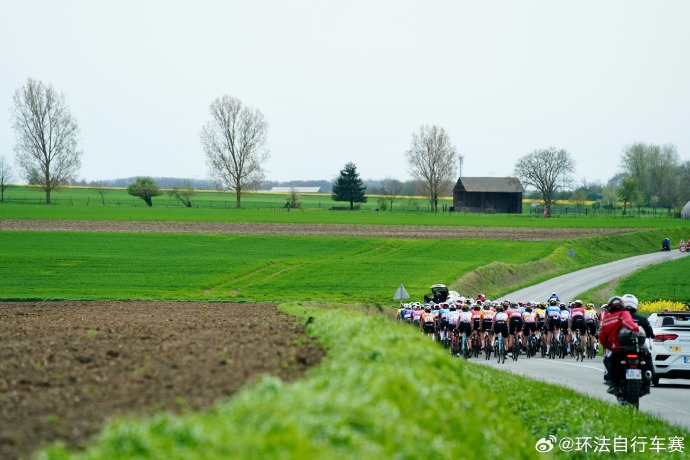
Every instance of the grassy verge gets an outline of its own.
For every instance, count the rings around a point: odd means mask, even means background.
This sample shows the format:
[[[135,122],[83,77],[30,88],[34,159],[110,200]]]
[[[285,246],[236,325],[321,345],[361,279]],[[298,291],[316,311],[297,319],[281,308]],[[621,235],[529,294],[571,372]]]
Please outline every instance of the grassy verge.
[[[570,458],[658,458],[652,451],[646,454],[577,452],[562,455],[557,448],[549,454],[537,453],[535,446],[541,437],[626,437],[687,437],[690,433],[644,414],[589,398],[563,388],[536,382],[450,357],[436,345],[408,326],[394,324],[385,318],[342,310],[309,308],[295,303],[281,306],[284,310],[303,319],[313,316],[310,332],[320,338],[328,351],[328,358],[300,381],[290,384],[267,378],[207,412],[178,415],[161,414],[146,420],[117,420],[108,426],[93,446],[83,453],[71,453],[58,446],[39,454],[40,459],[181,458],[189,459],[256,458],[380,459],[457,458],[496,459],[548,458],[561,455]],[[683,452],[663,452],[663,458],[686,458]]]

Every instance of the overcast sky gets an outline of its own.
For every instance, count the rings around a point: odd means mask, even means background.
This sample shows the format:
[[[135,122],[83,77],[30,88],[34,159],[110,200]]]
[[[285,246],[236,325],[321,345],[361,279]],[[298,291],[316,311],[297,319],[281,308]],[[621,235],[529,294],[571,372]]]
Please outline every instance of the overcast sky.
[[[463,176],[510,176],[519,157],[550,146],[569,151],[576,160],[578,181],[605,181],[619,171],[622,148],[634,142],[676,145],[682,161],[690,158],[690,1],[585,0],[501,1],[262,0],[244,1],[122,1],[0,0],[0,154],[13,162],[15,139],[9,120],[13,94],[31,77],[62,92],[81,129],[82,168],[79,178],[98,180],[136,176],[208,178],[208,171],[198,135],[209,118],[209,104],[226,93],[261,111],[269,123],[267,180],[334,179],[347,162],[354,162],[363,179],[410,178],[405,155],[414,133],[424,124],[443,126],[464,159]]]

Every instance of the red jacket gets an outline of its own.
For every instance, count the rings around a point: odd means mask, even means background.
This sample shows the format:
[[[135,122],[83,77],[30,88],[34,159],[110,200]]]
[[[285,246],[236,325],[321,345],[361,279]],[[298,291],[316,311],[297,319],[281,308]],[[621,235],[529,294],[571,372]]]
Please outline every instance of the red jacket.
[[[639,328],[628,311],[625,310],[613,313],[609,313],[605,315],[599,335],[600,342],[604,348],[615,351],[620,347],[619,332],[621,328],[625,328],[633,332],[638,332]]]

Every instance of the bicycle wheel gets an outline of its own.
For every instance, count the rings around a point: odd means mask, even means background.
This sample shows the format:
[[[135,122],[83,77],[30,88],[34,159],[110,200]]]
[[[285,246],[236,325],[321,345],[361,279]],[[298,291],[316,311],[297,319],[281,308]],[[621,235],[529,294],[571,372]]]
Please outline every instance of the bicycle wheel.
[[[501,349],[501,343],[500,338],[496,343],[494,352],[497,360],[497,363],[501,364],[501,354],[502,356]]]
[[[463,333],[462,340],[462,351],[463,357],[464,359],[468,359],[469,355],[468,341],[467,340],[466,334]]]

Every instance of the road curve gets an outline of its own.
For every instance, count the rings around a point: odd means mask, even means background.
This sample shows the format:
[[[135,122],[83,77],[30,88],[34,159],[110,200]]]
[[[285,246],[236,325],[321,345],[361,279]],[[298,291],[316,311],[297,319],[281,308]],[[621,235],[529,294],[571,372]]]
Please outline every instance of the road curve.
[[[677,250],[666,252],[659,252],[632,257],[601,265],[579,270],[509,294],[502,298],[524,301],[544,301],[555,291],[561,299],[571,300],[590,289],[648,266],[673,260],[687,255]],[[516,362],[508,361],[500,365],[493,360],[486,361],[478,360],[474,362],[539,380],[568,387],[587,395],[615,403],[615,398],[607,393],[603,380],[604,367],[600,357],[580,363],[569,357],[552,360],[538,357],[534,359],[520,359]],[[670,423],[690,430],[690,399],[688,392],[690,388],[690,380],[678,379],[660,379],[660,386],[653,387],[651,393],[640,400],[640,410],[649,413]]]
[[[546,301],[555,291],[561,299],[572,300],[584,292],[595,287],[610,281],[630,274],[642,268],[655,264],[677,259],[687,255],[677,250],[673,250],[669,252],[658,252],[631,257],[569,273],[523,289],[507,294],[500,299],[513,299],[525,302],[529,301],[538,302]]]

